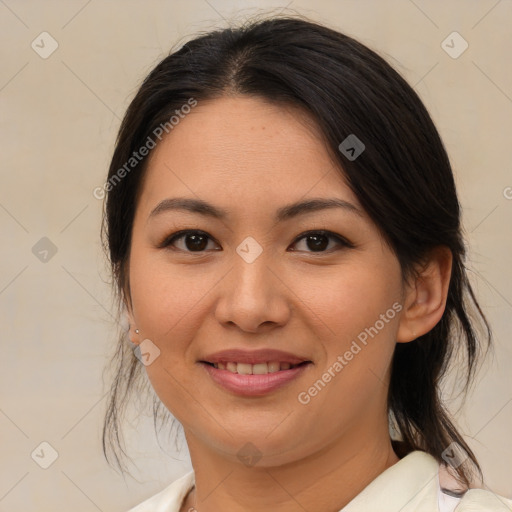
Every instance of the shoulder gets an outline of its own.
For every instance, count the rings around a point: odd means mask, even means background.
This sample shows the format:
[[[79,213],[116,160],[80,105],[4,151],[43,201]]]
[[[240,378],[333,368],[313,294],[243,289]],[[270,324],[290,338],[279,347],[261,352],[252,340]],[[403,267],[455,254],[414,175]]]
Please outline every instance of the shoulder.
[[[512,500],[496,494],[490,490],[480,489],[469,489],[464,495],[455,510],[455,512],[512,512]]]
[[[184,498],[194,485],[195,481],[195,476],[194,471],[191,471],[178,479],[161,491],[128,511],[129,512],[179,512]]]

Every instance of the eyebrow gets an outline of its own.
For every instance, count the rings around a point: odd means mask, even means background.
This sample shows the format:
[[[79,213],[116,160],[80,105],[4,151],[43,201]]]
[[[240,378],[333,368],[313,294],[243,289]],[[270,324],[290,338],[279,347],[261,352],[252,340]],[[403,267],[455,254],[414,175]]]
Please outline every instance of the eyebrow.
[[[341,208],[362,217],[362,213],[354,204],[338,198],[312,198],[303,201],[299,201],[283,207],[279,208],[276,213],[276,221],[281,222],[306,213],[335,208]],[[186,211],[221,220],[226,219],[229,215],[227,211],[200,199],[186,198],[168,198],[161,201],[151,212],[148,217],[148,221],[153,218],[165,212],[178,210],[179,211]]]

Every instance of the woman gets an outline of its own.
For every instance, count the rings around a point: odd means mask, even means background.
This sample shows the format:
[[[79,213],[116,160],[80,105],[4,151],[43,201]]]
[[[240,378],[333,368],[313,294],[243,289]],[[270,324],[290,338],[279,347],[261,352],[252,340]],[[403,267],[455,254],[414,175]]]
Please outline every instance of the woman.
[[[452,422],[440,398],[439,383],[455,353],[466,355],[466,386],[473,379],[478,353],[487,343],[477,340],[475,318],[489,331],[466,276],[458,199],[448,157],[430,117],[414,91],[381,57],[350,37],[302,19],[274,18],[200,36],[160,62],[143,83],[124,117],[106,184],[105,234],[120,303],[126,309],[131,328],[119,339],[117,372],[104,429],[104,447],[121,442],[118,423],[127,394],[146,374],[161,403],[183,426],[194,470],[132,511],[364,511],[511,510],[512,502],[487,490],[473,488],[480,470],[476,458]]]

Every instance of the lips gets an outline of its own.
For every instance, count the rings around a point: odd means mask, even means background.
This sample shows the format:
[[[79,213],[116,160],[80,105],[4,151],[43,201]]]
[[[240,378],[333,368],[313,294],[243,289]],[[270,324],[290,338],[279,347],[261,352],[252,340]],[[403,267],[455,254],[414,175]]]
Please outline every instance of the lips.
[[[213,363],[202,361],[197,361],[203,369],[216,384],[222,389],[236,395],[248,397],[261,397],[277,391],[301,376],[314,364],[310,361],[304,361],[292,366],[287,362],[280,363],[276,362],[250,364],[230,361],[225,364],[229,367],[223,368],[223,362]],[[256,358],[261,360],[261,356],[254,353],[245,353],[246,359]],[[224,355],[215,354],[216,358],[227,357]],[[301,359],[287,354],[287,358]],[[279,369],[275,371],[270,371],[273,366],[275,370],[279,364]],[[276,357],[275,351],[270,357]],[[233,357],[240,357],[240,352]]]
[[[262,396],[276,391],[297,378],[313,364],[311,360],[291,353],[273,349],[262,349],[251,351],[234,349],[230,349],[210,354],[198,361],[203,368],[215,383],[225,390],[235,394],[250,397]]]

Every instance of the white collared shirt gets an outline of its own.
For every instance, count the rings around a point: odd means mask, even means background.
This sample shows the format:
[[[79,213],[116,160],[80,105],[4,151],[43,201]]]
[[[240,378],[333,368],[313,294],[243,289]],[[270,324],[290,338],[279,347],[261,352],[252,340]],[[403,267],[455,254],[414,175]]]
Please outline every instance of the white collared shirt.
[[[442,491],[439,476],[439,464],[431,455],[421,451],[415,451],[410,453],[395,464],[387,469],[376,478],[339,512],[512,512],[512,500],[499,496],[488,490],[472,489],[466,492],[462,498],[456,498]],[[179,512],[185,497],[194,486],[195,478],[194,471],[190,471],[159,493],[127,512]]]

